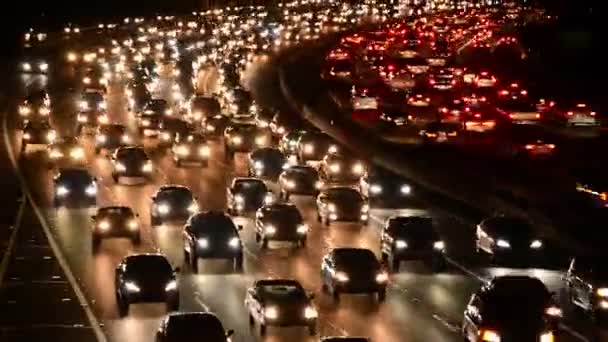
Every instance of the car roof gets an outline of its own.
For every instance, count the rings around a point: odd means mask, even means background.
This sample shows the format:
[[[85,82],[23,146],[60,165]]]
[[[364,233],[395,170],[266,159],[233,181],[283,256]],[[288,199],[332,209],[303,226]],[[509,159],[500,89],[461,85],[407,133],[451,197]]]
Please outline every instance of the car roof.
[[[544,283],[539,278],[522,275],[507,275],[493,278],[488,284],[483,292],[490,292],[494,294],[510,294],[529,293],[532,291],[543,292],[549,294],[549,293]]]
[[[356,193],[360,195],[359,191],[356,189],[351,187],[345,186],[336,186],[323,190],[323,193],[329,196],[331,196],[348,193],[349,194],[354,194]]]
[[[529,233],[533,232],[531,224],[526,220],[522,218],[511,216],[496,216],[483,220],[483,226],[488,229],[492,233],[512,235],[520,233]]]
[[[254,284],[255,287],[267,286],[278,285],[289,285],[302,287],[298,280],[293,279],[279,278],[274,278],[272,279],[264,279],[256,280]]]
[[[73,175],[80,176],[86,175],[92,178],[92,176],[86,168],[69,167],[71,168],[60,168],[57,174],[57,177],[68,177]]]
[[[252,177],[237,177],[233,179],[233,184],[249,182],[262,183],[265,185],[264,181],[258,178]]]
[[[182,185],[176,184],[165,184],[167,185],[163,185],[158,189],[157,193],[162,191],[175,190],[185,190],[192,191],[187,187]]]

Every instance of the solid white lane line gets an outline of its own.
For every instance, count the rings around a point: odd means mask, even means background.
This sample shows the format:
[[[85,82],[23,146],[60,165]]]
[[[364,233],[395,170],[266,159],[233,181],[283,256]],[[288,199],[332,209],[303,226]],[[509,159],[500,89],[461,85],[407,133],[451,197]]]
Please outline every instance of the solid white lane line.
[[[9,263],[14,247],[19,229],[21,227],[21,223],[23,215],[27,202],[22,194],[21,200],[15,220],[14,224],[11,227],[12,231],[4,254],[0,263],[0,285],[2,285],[4,280],[5,274],[8,268]]]
[[[57,260],[73,290],[90,323],[98,342],[108,342],[107,338],[102,329],[100,322],[94,313],[88,302],[65,257],[53,235],[47,222],[41,210],[35,202],[28,185],[23,175],[20,171],[13,147],[9,136],[7,122],[7,115],[5,114],[2,119],[2,132],[6,149],[13,167],[19,179],[23,193],[29,201],[42,227],[51,248]]]

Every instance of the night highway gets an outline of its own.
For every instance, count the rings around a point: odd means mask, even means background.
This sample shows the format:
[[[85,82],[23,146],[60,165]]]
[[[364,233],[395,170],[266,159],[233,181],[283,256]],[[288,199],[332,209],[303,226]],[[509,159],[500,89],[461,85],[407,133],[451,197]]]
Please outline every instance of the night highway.
[[[449,38],[445,64],[454,86],[468,70],[451,64],[453,55],[476,44],[485,44],[484,30],[500,33],[511,17],[533,17],[539,11],[515,6],[455,10],[440,1],[425,5],[294,1],[275,8],[241,7],[211,10],[186,16],[131,17],[91,27],[66,26],[63,31],[26,31],[23,57],[4,66],[0,100],[2,202],[7,213],[0,223],[0,341],[26,341],[53,336],[52,341],[114,342],[193,341],[316,341],[331,337],[363,337],[373,341],[472,341],[608,341],[603,320],[608,304],[604,267],[592,269],[600,281],[590,284],[589,313],[572,303],[587,285],[582,266],[568,268],[578,245],[564,243],[573,232],[560,236],[534,226],[536,217],[510,217],[529,210],[486,210],[461,199],[483,198],[484,182],[496,176],[496,184],[512,184],[499,178],[513,170],[558,170],[550,176],[558,180],[576,154],[575,148],[555,158],[550,144],[535,137],[520,144],[520,132],[505,137],[489,132],[491,144],[509,142],[508,156],[491,165],[478,168],[485,176],[470,173],[474,166],[440,159],[461,156],[449,148],[475,145],[482,134],[468,132],[469,127],[484,127],[484,121],[464,110],[456,121],[458,135],[427,122],[445,123],[440,114],[418,117],[417,102],[433,92],[426,87],[407,90],[396,102],[368,71],[399,72],[360,44],[360,37],[382,36],[383,44],[390,28],[427,35],[412,38],[404,33],[391,41]],[[402,115],[407,127],[388,130],[373,118],[354,115],[358,110],[376,113],[385,109],[393,124]],[[435,175],[451,174],[444,180],[457,184],[439,193],[424,184]],[[594,117],[576,106],[593,139],[603,127]],[[407,64],[399,76],[426,83],[426,73]],[[305,172],[311,177],[310,189],[300,192],[290,173]],[[161,300],[148,300],[146,286],[162,281]],[[304,303],[295,320],[305,324],[292,324],[287,313],[297,297]],[[418,179],[394,160],[406,161],[429,177]],[[424,107],[433,108],[453,97],[434,94]],[[448,197],[466,187],[459,174],[471,179],[471,195]],[[345,73],[343,59],[355,61],[346,71],[355,81],[336,80],[336,74]],[[492,112],[492,128],[515,118]],[[214,313],[189,322],[178,320],[193,312]],[[282,240],[280,230],[295,223],[297,231]],[[607,193],[584,187],[604,205]],[[214,237],[229,235],[228,245],[216,247]],[[479,97],[502,90],[498,85],[490,90],[475,88]],[[474,85],[493,77],[476,70]],[[466,32],[454,38],[449,25],[455,25]],[[277,211],[295,208],[281,202],[296,204],[294,217]],[[352,252],[373,251],[372,261]],[[187,200],[170,198],[178,190],[186,193]],[[409,47],[432,59],[425,47]],[[541,131],[554,131],[552,124],[543,121]],[[168,218],[173,211],[186,213],[181,219]],[[443,76],[434,68],[432,85]],[[385,202],[377,199],[392,191],[396,193]],[[417,247],[416,239],[427,239],[425,247]],[[502,260],[503,253],[523,260]],[[532,175],[517,180],[525,187]],[[524,166],[509,163],[525,159]],[[323,148],[320,158],[310,156]],[[604,146],[593,140],[593,148]]]

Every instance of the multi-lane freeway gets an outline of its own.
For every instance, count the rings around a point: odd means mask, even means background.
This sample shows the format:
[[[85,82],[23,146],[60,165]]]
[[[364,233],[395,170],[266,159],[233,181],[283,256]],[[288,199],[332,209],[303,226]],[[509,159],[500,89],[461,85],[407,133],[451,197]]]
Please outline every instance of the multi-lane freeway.
[[[196,196],[200,210],[227,210],[226,189],[235,177],[248,175],[248,155],[237,153],[233,162],[226,159],[222,140],[210,140],[210,159],[206,168],[177,167],[170,152],[157,147],[155,139],[139,135],[134,110],[130,112],[125,87],[129,77],[114,77],[108,86],[105,98],[109,121],[125,124],[136,143],[144,146],[153,163],[153,174],[145,185],[117,184],[112,177],[112,165],[107,153],[95,154],[95,135],[77,134],[78,96],[83,89],[78,66],[65,61],[65,50],[46,59],[51,71],[48,75],[24,75],[14,68],[3,81],[5,88],[17,90],[3,105],[1,121],[3,141],[13,168],[18,172],[32,207],[27,213],[42,224],[41,230],[50,238],[55,256],[64,267],[65,279],[75,288],[75,299],[85,307],[83,316],[99,340],[145,342],[152,341],[166,310],[163,304],[134,304],[126,317],[120,317],[116,300],[115,269],[125,256],[136,253],[157,252],[164,254],[173,266],[178,267],[180,311],[210,311],[216,313],[226,329],[234,329],[233,341],[274,340],[315,340],[319,337],[309,337],[305,329],[289,328],[271,329],[265,338],[250,326],[244,302],[247,288],[258,278],[294,278],[315,295],[314,301],[319,313],[318,336],[366,336],[376,341],[460,341],[463,314],[472,293],[492,277],[508,274],[524,274],[540,278],[550,290],[555,292],[564,311],[564,318],[560,326],[559,341],[590,341],[598,336],[597,329],[565,301],[561,265],[548,265],[551,269],[514,269],[490,267],[475,254],[473,234],[479,218],[436,203],[430,198],[418,195],[416,190],[396,208],[371,208],[369,223],[334,223],[329,228],[318,222],[315,198],[292,196],[309,227],[307,246],[299,249],[277,244],[263,250],[255,240],[255,227],[252,215],[233,217],[244,229],[240,232],[244,253],[244,269],[235,272],[230,263],[218,260],[202,261],[197,275],[184,266],[183,225],[171,224],[152,227],[150,223],[152,196],[164,184],[178,184],[188,187]],[[380,234],[386,218],[397,216],[424,215],[431,216],[446,246],[449,268],[437,274],[425,266],[410,262],[390,277],[386,301],[380,303],[366,296],[346,296],[338,304],[321,291],[320,267],[323,256],[336,247],[357,247],[370,249],[380,256]],[[53,184],[54,169],[49,169],[47,149],[32,147],[21,150],[22,132],[18,124],[20,117],[16,109],[23,95],[43,88],[48,89],[52,101],[51,124],[60,136],[77,136],[79,145],[85,147],[84,165],[97,180],[97,206],[122,205],[132,208],[139,216],[142,244],[135,246],[123,239],[106,239],[95,254],[92,249],[93,209],[54,208],[53,201],[56,190]],[[158,80],[152,96],[173,101],[173,85],[180,83],[176,64],[160,60],[155,63],[159,67]],[[247,67],[245,84],[272,89],[272,69],[277,67],[272,58],[258,59]],[[83,50],[97,48],[94,44],[71,38]],[[268,181],[269,188],[278,195],[279,186]],[[53,314],[60,316],[67,314],[59,309]],[[258,89],[253,93],[263,93],[266,89]],[[96,39],[103,41],[103,31]]]

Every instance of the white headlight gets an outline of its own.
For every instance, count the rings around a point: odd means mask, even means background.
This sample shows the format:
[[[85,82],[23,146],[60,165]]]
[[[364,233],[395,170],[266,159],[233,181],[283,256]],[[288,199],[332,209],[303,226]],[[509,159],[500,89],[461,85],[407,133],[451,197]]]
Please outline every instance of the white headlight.
[[[596,294],[601,297],[608,297],[608,288],[599,288],[596,290]]]
[[[234,237],[229,240],[228,245],[232,248],[238,248],[239,244],[239,239],[236,237]]]
[[[362,208],[361,206],[361,211],[365,213],[367,213],[368,212],[370,208],[369,209],[369,204],[363,204]]]
[[[410,194],[411,192],[411,187],[408,185],[405,184],[401,186],[400,190],[401,194],[406,195]]]
[[[39,69],[44,72],[48,70],[48,64],[43,62],[38,65]]]
[[[65,186],[61,185],[57,187],[56,192],[57,196],[61,197],[67,195],[69,193],[69,189]]]
[[[379,283],[383,283],[387,281],[388,281],[388,274],[385,272],[380,272],[382,273],[378,273],[376,277],[376,281]]]
[[[304,152],[308,154],[310,154],[314,152],[314,145],[312,144],[306,144],[304,147]]]
[[[166,203],[160,203],[162,204],[158,204],[157,209],[159,214],[164,215],[168,214],[169,213],[171,209],[169,205]]]
[[[107,139],[106,135],[102,134],[101,134],[96,137],[97,142],[101,143],[105,143]]]
[[[242,143],[243,142],[242,137],[238,136],[233,136],[231,140],[233,144],[238,145]]]
[[[115,165],[116,171],[121,172],[127,171],[126,170],[126,166],[123,164],[119,162],[118,161]]]
[[[206,146],[206,145],[199,148],[199,155],[204,157],[208,157],[210,154],[210,150],[209,146]]]
[[[100,230],[105,231],[110,229],[111,227],[110,222],[106,220],[102,220],[104,221],[99,222],[98,227]]]
[[[173,291],[177,289],[177,280],[173,279],[166,285],[165,290],[166,292]]]
[[[406,241],[402,240],[398,240],[396,241],[395,242],[395,247],[398,249],[403,249],[408,247],[408,245]]]
[[[24,71],[28,71],[28,72],[32,70],[31,64],[26,62],[24,63],[22,63],[22,68]]]
[[[52,130],[48,132],[46,138],[47,136],[47,140],[52,143],[53,142],[55,141],[56,137],[56,132],[53,130]]]
[[[364,172],[364,168],[362,164],[360,163],[358,163],[354,165],[352,169],[352,172],[358,175],[362,174]]]
[[[123,136],[122,134],[121,140],[122,142],[128,144],[126,143],[130,143],[131,139],[129,135],[125,134]]]
[[[304,313],[304,317],[307,319],[313,319],[318,317],[318,313],[316,309],[314,307],[310,306],[309,306],[305,308]]]
[[[256,145],[262,145],[266,144],[267,140],[268,139],[264,136],[259,136],[255,138],[255,141]]]
[[[137,230],[138,226],[138,224],[136,220],[134,219],[132,219],[128,221],[127,226],[130,230]]]
[[[265,233],[271,235],[276,233],[276,229],[275,227],[271,225],[266,225],[264,229]]]
[[[204,238],[200,238],[199,240],[198,238],[198,246],[203,249],[208,248],[209,244],[209,243],[208,239]]]
[[[381,186],[377,184],[374,184],[370,186],[369,191],[373,194],[378,194],[382,193],[383,189],[382,186]]]
[[[501,239],[498,239],[496,243],[497,246],[503,248],[509,248],[511,247],[509,242],[505,240]]]
[[[435,248],[433,249],[440,250],[444,250],[445,246],[445,243],[442,241],[436,241],[433,246]]]
[[[538,240],[535,240],[530,244],[530,248],[537,249],[541,248],[543,245],[542,241]]]
[[[337,280],[340,282],[348,282],[349,280],[349,279],[348,275],[344,272],[339,271],[337,272],[336,272],[334,276],[336,280]]]
[[[307,225],[306,224],[302,224],[297,227],[297,233],[300,234],[305,234],[307,233],[309,229]]]
[[[278,310],[274,307],[269,307],[264,309],[264,316],[268,319],[274,319],[278,318]]]
[[[97,187],[95,183],[93,183],[86,187],[85,192],[87,195],[92,196],[96,195],[97,191]]]
[[[140,292],[140,289],[138,285],[133,282],[130,281],[125,283],[125,288],[130,292],[136,292],[134,293]]]
[[[142,171],[147,173],[152,172],[153,167],[151,162],[149,161],[147,161],[142,167]]]
[[[267,205],[274,203],[274,195],[271,193],[267,193],[264,199],[264,203]]]
[[[30,133],[24,133],[23,135],[23,139],[26,140],[32,139],[31,138],[31,137]]]
[[[259,170],[263,169],[264,167],[264,163],[262,161],[258,160],[257,160],[255,161],[254,162],[254,169]]]
[[[336,173],[340,172],[340,165],[336,163],[329,165],[329,168],[332,173]]]
[[[199,207],[197,203],[193,201],[188,207],[187,209],[190,213],[194,213],[198,211],[199,209]]]

